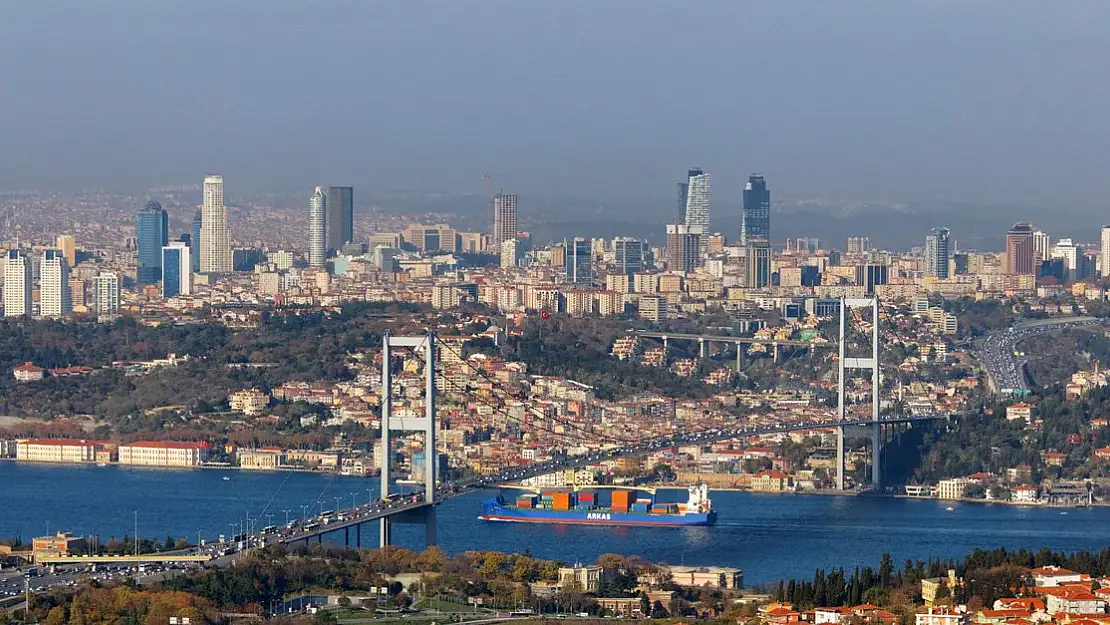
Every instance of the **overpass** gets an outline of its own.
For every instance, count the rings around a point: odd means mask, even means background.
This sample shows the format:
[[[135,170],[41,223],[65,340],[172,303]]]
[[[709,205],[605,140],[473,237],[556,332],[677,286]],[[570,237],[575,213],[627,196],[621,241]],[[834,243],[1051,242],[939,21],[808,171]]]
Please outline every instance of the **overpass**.
[[[158,562],[167,563],[204,562],[209,560],[209,556],[199,555],[186,555],[162,553],[151,553],[147,554],[118,556],[38,556],[35,560],[36,564],[47,565],[92,564],[132,564]]]
[[[662,340],[665,353],[671,340],[697,342],[699,346],[699,358],[707,358],[710,346],[714,343],[734,344],[737,352],[736,357],[738,371],[742,370],[744,359],[745,345],[771,345],[774,363],[779,363],[781,355],[781,346],[814,348],[819,347],[836,347],[837,343],[829,341],[823,342],[794,340],[760,339],[749,337],[739,337],[724,335],[713,335],[635,330],[630,330],[629,334],[637,336]]]

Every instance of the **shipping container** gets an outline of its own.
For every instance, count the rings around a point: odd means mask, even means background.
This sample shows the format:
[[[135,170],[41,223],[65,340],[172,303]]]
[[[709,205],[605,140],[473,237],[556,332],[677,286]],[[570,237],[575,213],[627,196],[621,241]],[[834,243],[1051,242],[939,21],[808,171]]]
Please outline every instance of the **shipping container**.
[[[554,510],[566,510],[570,509],[570,493],[555,493],[552,502]]]
[[[631,494],[629,491],[621,490],[614,490],[611,495],[611,500],[614,507],[621,506],[626,508],[631,501]]]

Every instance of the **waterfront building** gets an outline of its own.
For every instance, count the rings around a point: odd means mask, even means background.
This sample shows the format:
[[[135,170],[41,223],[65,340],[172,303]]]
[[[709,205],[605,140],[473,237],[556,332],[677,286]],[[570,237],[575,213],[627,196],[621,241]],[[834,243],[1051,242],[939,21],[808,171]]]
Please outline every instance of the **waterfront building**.
[[[91,463],[97,461],[97,452],[104,448],[104,443],[100,441],[71,439],[26,439],[18,441],[16,459],[19,461],[61,463]]]
[[[494,216],[493,249],[499,251],[505,241],[515,238],[517,231],[517,195],[500,192],[494,197]]]
[[[344,245],[354,240],[353,225],[353,186],[330,186],[327,191],[326,204],[326,246],[328,250],[337,251]]]
[[[170,244],[162,248],[162,297],[167,298],[179,295],[190,295],[192,282],[190,250],[186,244],[178,241]]]
[[[963,497],[964,489],[974,482],[967,478],[952,478],[950,479],[940,480],[937,485],[937,498],[945,500],[957,500]]]
[[[55,536],[36,537],[32,539],[32,558],[36,561],[42,557],[64,557],[84,554],[88,548],[84,537],[75,537],[69,532],[58,532]]]
[[[118,463],[122,465],[141,466],[173,467],[182,468],[198,466],[207,459],[210,446],[205,442],[145,441],[139,441],[120,446],[118,452]]]
[[[109,315],[118,314],[120,310],[119,286],[120,282],[117,274],[109,272],[96,275],[93,280],[93,311],[99,315]]]
[[[752,174],[749,178],[743,193],[743,208],[740,245],[747,245],[752,239],[771,241],[771,234],[770,212],[771,208],[771,193],[767,186],[764,176],[757,174]]]
[[[325,266],[327,257],[327,228],[326,224],[327,208],[327,196],[321,186],[317,186],[310,200],[309,231],[309,251],[308,256],[309,266],[319,268]]]
[[[138,285],[154,284],[161,279],[162,248],[168,244],[168,214],[157,201],[151,201],[136,215],[136,230],[137,264],[136,281]]]
[[[949,267],[949,246],[950,230],[946,228],[935,228],[926,236],[925,243],[924,270],[926,276],[938,278],[947,278]]]
[[[682,223],[689,228],[696,228],[700,237],[698,241],[697,253],[699,258],[706,253],[708,243],[707,236],[710,232],[710,176],[699,169],[689,171],[687,186],[685,212]]]
[[[202,217],[200,239],[200,273],[231,273],[233,268],[228,216],[224,198],[224,184],[223,177],[218,175],[205,176],[203,187]]]
[[[1007,233],[1005,243],[1005,273],[1012,275],[1030,275],[1034,273],[1034,234],[1032,226],[1027,223],[1021,222],[1013,225]],[[1105,245],[1110,243],[1108,228],[1104,228],[1103,240]]]
[[[255,470],[276,470],[280,465],[284,463],[284,450],[277,448],[261,448],[259,449],[241,449],[236,451],[236,455],[240,468]]]
[[[45,317],[59,317],[72,313],[72,298],[70,290],[69,273],[69,267],[62,251],[54,248],[44,249],[40,271],[40,314]]]
[[[32,290],[33,280],[31,260],[19,250],[13,249],[8,251],[5,261],[3,293],[4,316],[23,316],[32,314],[33,296]]]

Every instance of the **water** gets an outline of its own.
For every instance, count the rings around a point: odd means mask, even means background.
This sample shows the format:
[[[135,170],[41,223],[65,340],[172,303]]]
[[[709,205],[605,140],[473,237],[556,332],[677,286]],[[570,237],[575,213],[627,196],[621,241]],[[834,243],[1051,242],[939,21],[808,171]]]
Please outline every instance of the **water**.
[[[743,567],[747,583],[756,584],[791,577],[808,577],[819,567],[877,565],[882,552],[890,552],[896,561],[962,556],[977,547],[1038,548],[1098,550],[1110,544],[1110,508],[1066,510],[977,504],[951,504],[922,500],[719,492],[712,495],[719,517],[716,526],[681,528],[626,528],[490,523],[477,520],[481,500],[490,493],[472,493],[447,501],[438,510],[440,545],[450,553],[475,549],[528,552],[539,557],[587,562],[606,552],[638,555],[650,561]],[[298,473],[261,473],[209,470],[186,471],[32,465],[0,461],[0,537],[38,535],[63,529],[80,535],[99,534],[102,540],[132,534],[137,509],[140,536],[211,537],[231,532],[247,513],[256,518],[269,505],[267,523],[279,524],[302,513],[302,505],[326,509],[350,506],[352,493],[359,504],[376,495],[376,479]],[[423,547],[423,527],[398,524],[394,531],[395,543],[415,548]],[[377,533],[376,525],[364,526],[363,538],[372,545]],[[683,492],[670,492],[668,499],[681,498]],[[331,537],[343,541],[342,533]]]

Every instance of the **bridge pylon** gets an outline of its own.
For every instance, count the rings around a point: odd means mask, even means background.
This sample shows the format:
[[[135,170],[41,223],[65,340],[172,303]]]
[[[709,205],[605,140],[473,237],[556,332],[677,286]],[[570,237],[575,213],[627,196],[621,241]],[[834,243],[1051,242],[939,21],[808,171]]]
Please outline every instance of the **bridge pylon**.
[[[430,505],[390,517],[382,517],[380,521],[379,544],[383,548],[391,544],[392,537],[391,526],[395,522],[424,524],[426,532],[426,544],[430,546],[436,543],[436,518],[435,509],[436,483],[438,471],[438,454],[436,446],[436,430],[435,333],[430,330],[425,336],[409,337],[397,337],[385,334],[382,345],[381,440],[380,448],[381,460],[381,497],[385,499],[391,496],[391,466],[392,452],[390,438],[390,432],[423,432],[425,439],[425,486],[424,501]],[[415,352],[424,349],[425,375],[425,415],[421,417],[393,417],[392,412],[392,385],[391,352],[392,347],[411,348]]]
[[[881,435],[880,410],[879,300],[877,296],[870,298],[841,298],[839,307],[838,374],[838,420],[844,423],[846,410],[845,391],[846,370],[851,369],[870,370],[872,379],[871,384],[872,421],[870,426],[872,443],[872,460],[871,483],[873,489],[880,488],[880,464],[882,439]],[[849,308],[872,308],[871,357],[848,357],[846,353],[846,313]],[[845,457],[844,442],[845,433],[843,427],[837,427],[837,490],[844,490]]]

